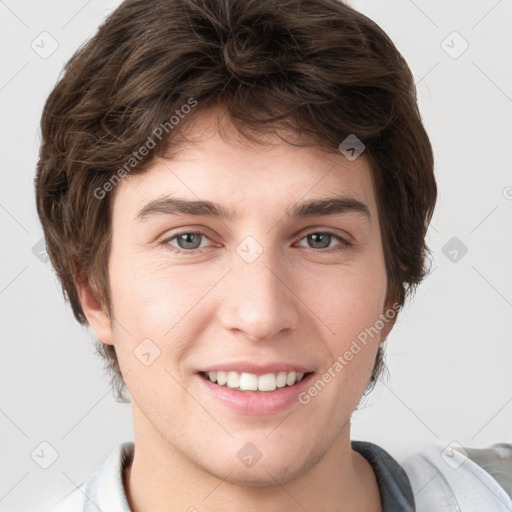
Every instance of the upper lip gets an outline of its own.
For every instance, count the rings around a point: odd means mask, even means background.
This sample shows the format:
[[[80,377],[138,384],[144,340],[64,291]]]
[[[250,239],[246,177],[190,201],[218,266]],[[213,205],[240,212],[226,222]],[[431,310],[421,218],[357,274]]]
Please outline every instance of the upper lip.
[[[289,372],[293,371],[303,373],[308,373],[314,371],[310,367],[300,364],[285,362],[276,362],[261,364],[248,361],[235,361],[231,362],[225,362],[216,364],[212,364],[199,370],[199,372],[224,371],[235,371],[241,373],[249,373],[259,375],[263,375],[269,373],[277,373],[281,371]]]

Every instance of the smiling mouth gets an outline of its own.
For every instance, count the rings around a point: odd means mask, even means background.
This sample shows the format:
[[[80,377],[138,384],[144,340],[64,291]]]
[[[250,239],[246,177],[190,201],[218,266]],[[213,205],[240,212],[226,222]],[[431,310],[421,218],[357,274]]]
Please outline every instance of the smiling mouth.
[[[259,375],[244,372],[228,371],[209,371],[198,373],[201,377],[219,386],[241,391],[252,391],[271,392],[277,389],[294,386],[306,377],[315,372],[308,372],[304,373],[291,371],[292,372],[284,372],[270,373]]]

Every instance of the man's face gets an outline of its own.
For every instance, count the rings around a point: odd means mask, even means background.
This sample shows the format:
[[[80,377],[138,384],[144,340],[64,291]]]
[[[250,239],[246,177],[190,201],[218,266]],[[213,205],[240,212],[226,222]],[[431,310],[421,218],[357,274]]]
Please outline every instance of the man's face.
[[[136,441],[169,458],[178,456],[213,475],[239,483],[255,485],[289,481],[313,467],[337,442],[348,440],[350,417],[370,378],[382,332],[361,343],[361,333],[379,323],[379,315],[384,312],[387,282],[376,202],[369,165],[363,154],[354,161],[315,149],[298,148],[276,140],[272,148],[241,141],[233,127],[225,124],[222,138],[217,129],[218,117],[203,113],[200,142],[187,146],[177,159],[156,162],[148,171],[125,178],[118,186],[113,203],[112,236],[109,270],[113,313],[112,329],[100,337],[104,343],[114,344],[125,381],[133,400]],[[198,215],[180,212],[170,204],[153,204],[167,198],[214,203],[231,216],[210,216],[211,208]],[[313,200],[341,199],[334,211],[309,209],[302,216],[299,207]],[[268,391],[236,389],[238,375],[249,389],[259,385]],[[224,370],[229,384],[213,383],[208,377],[223,379]],[[295,384],[294,372],[306,374]],[[283,386],[284,374],[291,384]]]

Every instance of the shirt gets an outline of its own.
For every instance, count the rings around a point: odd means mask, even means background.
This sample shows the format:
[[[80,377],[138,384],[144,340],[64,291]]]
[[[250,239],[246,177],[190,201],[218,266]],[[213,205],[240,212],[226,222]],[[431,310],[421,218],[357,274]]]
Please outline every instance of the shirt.
[[[352,448],[363,456],[372,466],[380,492],[383,512],[512,512],[512,500],[507,493],[490,474],[464,454],[456,450],[448,452],[439,445],[428,446],[408,457],[400,464],[384,449],[372,442],[352,440]],[[132,512],[128,504],[123,484],[124,471],[131,463],[134,451],[134,442],[125,442],[117,446],[100,468],[80,486],[53,504],[40,509],[40,512]],[[508,458],[507,473],[512,459]]]

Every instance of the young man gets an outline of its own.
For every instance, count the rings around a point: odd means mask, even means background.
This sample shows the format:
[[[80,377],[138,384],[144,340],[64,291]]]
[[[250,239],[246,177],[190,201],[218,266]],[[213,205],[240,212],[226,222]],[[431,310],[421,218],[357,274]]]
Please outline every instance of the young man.
[[[78,321],[90,325],[98,337],[100,350],[113,371],[113,383],[122,401],[125,387],[132,397],[135,443],[123,443],[88,481],[65,497],[51,510],[160,511],[288,510],[385,511],[441,510],[452,498],[449,484],[420,496],[424,456],[402,467],[378,445],[350,439],[350,417],[364,393],[370,391],[382,369],[383,344],[407,295],[425,276],[425,236],[436,198],[432,150],[419,115],[411,72],[389,38],[370,20],[338,1],[202,0],[127,0],[113,13],[91,41],[77,52],[46,103],[42,121],[42,145],[36,180],[37,204],[51,259]],[[468,460],[462,494],[485,479],[478,510],[501,510],[509,496],[487,472]]]

